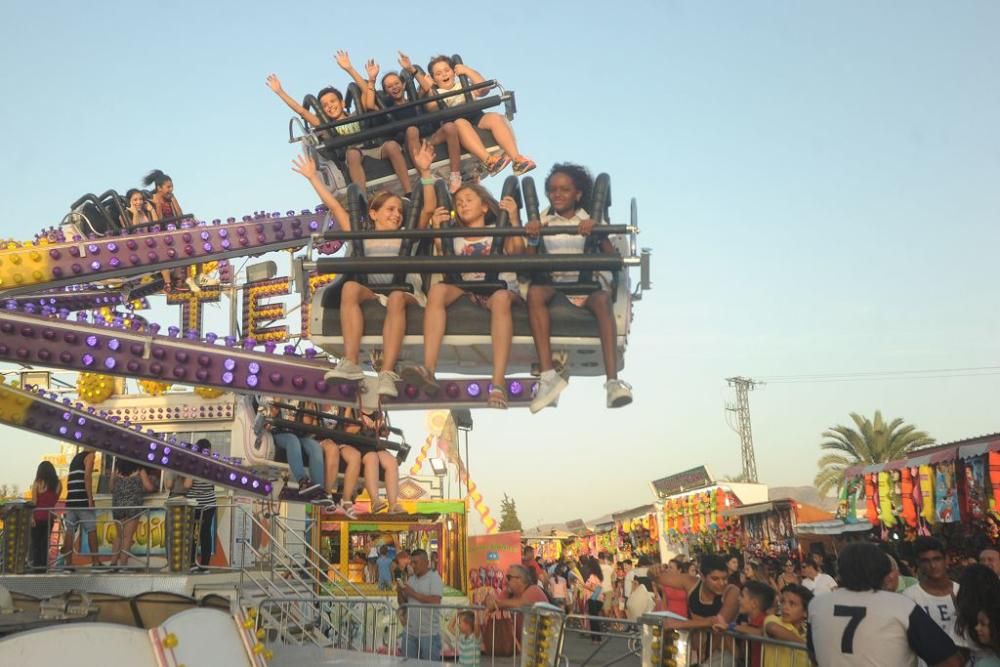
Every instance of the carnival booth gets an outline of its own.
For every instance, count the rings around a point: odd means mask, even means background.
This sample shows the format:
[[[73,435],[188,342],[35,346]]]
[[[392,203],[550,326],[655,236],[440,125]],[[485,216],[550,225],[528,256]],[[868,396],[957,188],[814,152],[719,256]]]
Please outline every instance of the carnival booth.
[[[656,480],[650,483],[653,492],[657,497],[658,540],[661,560],[666,560],[678,554],[687,555],[696,552],[721,552],[739,544],[731,529],[733,525],[723,516],[726,510],[749,503],[767,501],[767,485],[731,482],[716,482],[705,465],[689,470]]]
[[[1000,434],[992,434],[913,451],[907,458],[874,465],[847,468],[838,511],[838,515],[848,522],[866,522],[881,531],[883,539],[902,538],[910,539],[918,535],[929,535],[933,532],[964,532],[969,534],[986,535],[995,543],[1000,536]]]
[[[659,529],[656,513],[656,507],[652,504],[648,504],[613,514],[617,536],[616,552],[618,560],[630,559],[634,562],[641,556],[650,556],[659,560]]]
[[[445,596],[463,596],[468,592],[467,571],[467,537],[466,504],[459,500],[403,500],[405,515],[378,515],[378,520],[348,520],[338,515],[319,513],[320,520],[313,525],[319,529],[313,531],[315,546],[334,566],[366,595],[395,595],[395,589],[380,590],[372,578],[367,558],[372,549],[387,545],[393,558],[397,550],[425,549],[445,584]]]
[[[797,528],[800,523],[807,524],[835,519],[834,515],[819,508],[790,498],[785,498],[726,509],[720,513],[725,524],[727,534],[730,540],[729,546],[734,547],[745,553],[761,557],[784,557],[798,552],[799,546]]]

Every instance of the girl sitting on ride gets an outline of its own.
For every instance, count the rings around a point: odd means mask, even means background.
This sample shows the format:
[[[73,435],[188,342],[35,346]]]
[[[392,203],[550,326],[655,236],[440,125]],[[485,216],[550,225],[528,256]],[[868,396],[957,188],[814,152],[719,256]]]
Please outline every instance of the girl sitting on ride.
[[[364,485],[371,502],[371,514],[378,513],[388,508],[391,513],[400,513],[404,511],[398,502],[398,462],[391,452],[384,450],[366,452],[362,455],[359,449],[353,445],[340,444],[341,455],[355,457],[364,470]],[[343,423],[338,427],[346,433],[384,436],[387,432],[384,428],[384,420],[379,413],[370,414],[362,412],[360,421],[354,408],[342,408],[340,414],[347,419],[359,421],[362,423]],[[352,474],[345,473],[344,495],[342,505],[345,514],[352,518],[356,518],[353,508],[353,501],[358,479],[357,468]],[[380,468],[384,471],[385,501],[379,500],[379,474]]]
[[[153,220],[163,220],[179,218],[184,215],[179,203],[174,195],[172,179],[161,170],[155,169],[147,174],[143,180],[143,185],[155,187],[150,201],[153,207]],[[164,292],[170,292],[174,287],[179,287],[186,282],[192,291],[200,293],[200,288],[197,283],[187,276],[187,268],[180,267],[171,270],[165,269],[160,273],[164,281]]]
[[[351,181],[364,189],[367,181],[363,166],[364,157],[389,160],[404,192],[410,192],[411,186],[406,163],[399,143],[390,140],[372,148],[366,148],[361,145],[351,146],[346,149],[345,160]],[[332,122],[348,118],[342,93],[334,87],[325,87],[316,96],[324,115]],[[283,90],[280,80],[275,74],[270,74],[266,80],[268,87],[290,108],[314,127],[318,127],[324,123],[317,115],[308,110]],[[338,52],[336,59],[338,63],[359,85],[365,92],[370,85],[373,93],[378,70],[373,61],[369,61],[368,68],[369,81],[365,82],[351,64],[346,52]],[[332,131],[341,136],[360,133],[362,128],[358,121],[334,127]]]
[[[359,381],[365,377],[359,359],[364,320],[361,305],[367,301],[378,300],[386,307],[387,313],[383,328],[383,361],[378,377],[378,395],[396,397],[398,393],[395,383],[400,379],[395,370],[406,328],[406,305],[413,303],[424,305],[425,300],[418,276],[407,276],[407,282],[414,287],[412,293],[396,289],[387,295],[378,295],[366,286],[353,280],[346,281],[341,290],[340,309],[341,328],[344,341],[344,354],[335,368],[326,374],[326,379],[332,381]],[[317,174],[315,162],[307,156],[302,156],[294,162],[293,170],[301,174],[309,180],[341,230],[350,231],[351,225],[348,213],[327,188]],[[371,199],[368,214],[376,231],[394,231],[399,229],[403,218],[403,202],[399,196],[383,191]],[[421,178],[423,189],[423,206],[418,223],[419,228],[425,228],[437,204],[430,169],[434,151],[426,141],[416,156],[415,163]],[[399,238],[363,240],[365,257],[395,257],[400,253],[401,242]],[[390,274],[370,274],[367,281],[372,285],[390,285],[394,277]]]
[[[391,121],[412,120],[414,124],[406,128],[405,132],[397,137],[398,141],[404,142],[412,159],[421,146],[421,139],[425,138],[433,146],[446,143],[450,172],[449,189],[453,194],[461,185],[461,147],[457,127],[453,121],[447,121],[436,127],[425,124],[419,124],[420,109],[416,106],[397,109],[395,108],[407,104],[404,82],[398,74],[390,71],[383,76],[381,85],[385,95],[381,97],[372,96],[377,108],[390,110]],[[407,71],[414,69],[408,56],[399,52],[399,65]]]
[[[122,222],[125,229],[130,231],[137,225],[154,222],[160,218],[155,209],[146,199],[142,191],[136,187],[128,191],[125,198],[127,206]]]
[[[489,295],[472,294],[454,285],[442,282],[435,284],[429,292],[424,317],[424,364],[405,367],[402,372],[406,381],[433,394],[440,390],[434,374],[447,322],[447,307],[463,296],[468,296],[479,306],[488,309],[491,314],[491,333],[493,357],[492,387],[488,399],[488,407],[500,409],[507,409],[505,373],[512,343],[513,329],[511,305],[522,300],[517,290],[517,278],[513,272],[499,273],[499,279],[507,284]],[[481,185],[465,184],[457,191],[455,197],[455,217],[462,226],[474,230],[482,230],[482,235],[454,239],[455,255],[486,256],[491,253],[493,238],[489,234],[488,225],[493,225],[501,208],[508,212],[512,225],[520,226],[516,205],[512,197],[505,197],[499,204]],[[510,236],[504,242],[503,252],[508,256],[524,252],[524,239]],[[442,207],[436,210],[431,224],[436,228],[450,219],[451,212]],[[462,273],[462,279],[466,281],[483,280],[484,273]]]
[[[361,453],[354,447],[340,444],[330,438],[325,438],[319,442],[324,454],[325,475],[324,496],[322,503],[328,507],[327,511],[340,512],[352,519],[358,518],[352,506],[361,469],[362,460]],[[303,424],[321,424],[331,430],[335,430],[339,427],[334,420],[320,419],[312,415],[302,414]],[[344,465],[344,479],[340,502],[336,503],[332,498],[336,495],[337,481],[341,461]],[[319,411],[320,407],[317,403],[305,402],[303,406],[306,410]],[[323,405],[323,412],[332,413],[335,408]]]
[[[491,176],[497,174],[512,161],[515,175],[523,175],[536,167],[535,162],[519,152],[513,131],[504,116],[495,112],[476,112],[471,119],[460,118],[454,121],[463,147],[484,164]],[[476,71],[463,64],[455,64],[448,56],[438,55],[429,62],[426,74],[421,73],[407,60],[403,65],[419,82],[423,93],[430,96],[461,90],[463,87],[459,77],[465,75],[473,85],[485,81],[484,77]],[[475,128],[489,131],[505,154],[490,156]],[[441,102],[448,107],[455,107],[465,103],[465,95],[457,94],[436,102],[427,103],[429,109],[438,109]],[[473,97],[484,97],[490,92],[487,87],[472,92]]]
[[[525,228],[528,235],[527,252],[534,255],[540,243],[538,232],[542,226],[561,226],[576,229],[577,234],[571,234],[545,237],[545,250],[551,254],[583,254],[586,237],[592,232],[595,223],[580,203],[587,200],[594,184],[588,170],[578,165],[566,163],[554,165],[544,184],[551,205],[540,220],[528,221]],[[532,414],[555,402],[568,383],[555,371],[551,351],[551,323],[549,307],[557,292],[553,284],[578,282],[579,271],[563,271],[551,273],[551,284],[531,284],[527,297],[530,324],[538,355],[541,374],[538,390],[530,407]],[[590,310],[597,320],[606,377],[607,408],[622,407],[632,402],[631,387],[617,378],[616,322],[612,307],[610,276],[598,272],[595,277],[602,287],[588,295],[568,297],[572,304]],[[601,252],[606,253],[616,252],[608,239],[601,241]]]

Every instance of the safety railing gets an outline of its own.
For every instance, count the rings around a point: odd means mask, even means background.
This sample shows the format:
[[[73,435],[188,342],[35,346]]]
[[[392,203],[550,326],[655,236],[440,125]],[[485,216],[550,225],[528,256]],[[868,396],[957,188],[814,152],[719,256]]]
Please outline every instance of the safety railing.
[[[495,666],[530,664],[539,666],[568,664],[562,656],[564,614],[552,607],[489,611],[483,606],[409,603],[397,606],[390,601],[362,598],[307,598],[287,596],[260,599],[256,617],[258,632],[277,654],[279,646],[311,643],[327,648],[365,652],[440,663],[477,664]]]
[[[642,664],[671,664],[677,667],[750,667],[754,665],[780,665],[784,667],[806,667],[812,664],[808,655],[805,644],[781,641],[764,636],[708,629],[672,629],[662,613],[653,613],[640,617],[641,633],[639,639]]]

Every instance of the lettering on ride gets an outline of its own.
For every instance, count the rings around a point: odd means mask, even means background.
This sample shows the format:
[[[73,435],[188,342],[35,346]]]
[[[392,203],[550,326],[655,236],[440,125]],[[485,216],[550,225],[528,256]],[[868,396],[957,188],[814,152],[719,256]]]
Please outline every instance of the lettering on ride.
[[[306,285],[301,288],[301,338],[305,339],[309,337],[310,321],[310,315],[312,298],[317,291],[323,287],[335,281],[339,275],[336,274],[310,274],[306,282]]]
[[[217,285],[202,287],[200,292],[182,291],[173,291],[166,294],[167,305],[181,305],[180,327],[184,333],[192,330],[197,331],[199,338],[202,334],[203,316],[202,304],[219,302],[221,298],[221,287]]]
[[[284,320],[286,313],[285,305],[280,303],[266,303],[262,300],[272,297],[288,295],[290,291],[290,277],[280,277],[246,283],[243,298],[243,321],[245,336],[259,343],[271,341],[280,343],[289,339],[288,325],[265,326],[267,323]]]

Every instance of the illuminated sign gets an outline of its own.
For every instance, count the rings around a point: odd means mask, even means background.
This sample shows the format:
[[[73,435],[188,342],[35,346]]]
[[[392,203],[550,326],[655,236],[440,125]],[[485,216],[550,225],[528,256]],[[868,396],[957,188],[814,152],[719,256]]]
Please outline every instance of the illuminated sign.
[[[258,343],[269,342],[282,342],[289,339],[288,325],[265,326],[269,323],[284,320],[286,313],[285,305],[278,303],[264,303],[263,299],[290,294],[290,277],[281,277],[246,283],[243,296],[243,321],[245,338],[251,338]]]
[[[166,300],[168,305],[180,305],[181,309],[180,325],[182,332],[197,331],[200,338],[202,333],[203,315],[202,303],[218,303],[221,298],[221,286],[215,285],[202,287],[200,292],[186,291],[171,291],[166,293]]]

